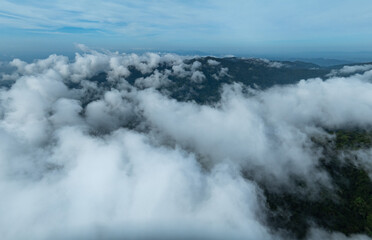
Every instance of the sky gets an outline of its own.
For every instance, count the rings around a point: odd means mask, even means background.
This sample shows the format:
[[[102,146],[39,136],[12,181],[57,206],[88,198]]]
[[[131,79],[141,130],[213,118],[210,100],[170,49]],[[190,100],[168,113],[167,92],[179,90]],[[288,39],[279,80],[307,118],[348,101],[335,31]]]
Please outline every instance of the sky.
[[[51,53],[71,54],[76,51],[75,44],[80,43],[93,48],[123,51],[168,51],[172,52],[247,55],[268,55],[309,56],[340,57],[344,55],[367,56],[372,55],[372,2],[368,0],[330,0],[326,1],[316,0],[284,0],[280,1],[270,0],[206,0],[202,1],[190,0],[138,0],[134,1],[122,0],[109,0],[105,1],[89,0],[40,1],[32,0],[0,0],[0,52],[1,58],[36,56],[45,56]]]

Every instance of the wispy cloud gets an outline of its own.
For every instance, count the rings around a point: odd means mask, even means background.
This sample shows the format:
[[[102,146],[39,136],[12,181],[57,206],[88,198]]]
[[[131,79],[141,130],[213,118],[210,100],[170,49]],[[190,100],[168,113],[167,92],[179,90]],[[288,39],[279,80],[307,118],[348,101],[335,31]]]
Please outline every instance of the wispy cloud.
[[[7,0],[0,0],[0,27],[3,33],[2,46],[7,39],[12,39],[12,31],[20,32],[24,36],[37,32],[45,34],[61,33],[76,36],[80,34],[89,35],[95,35],[103,38],[112,37],[129,40],[136,47],[166,47],[193,46],[200,50],[227,48],[236,50],[232,53],[236,53],[244,48],[254,51],[266,51],[290,48],[305,49],[310,51],[314,49],[339,50],[364,49],[371,48],[372,36],[370,29],[372,6],[371,2],[366,0],[346,1],[331,0],[326,2],[318,0],[301,2],[293,0],[275,1],[238,0],[231,2],[219,0],[192,1],[178,0],[174,1],[168,0],[107,1],[87,0],[78,1],[68,0],[46,1],[24,0],[17,1]],[[96,40],[101,47],[111,47],[106,45],[104,40]],[[73,42],[70,38],[64,41]]]
[[[180,1],[138,1],[134,2],[130,1],[112,1],[108,2],[92,1],[59,1],[51,2],[25,1],[14,2],[5,0],[1,2],[2,8],[0,12],[0,24],[4,27],[10,27],[22,29],[45,29],[58,32],[62,29],[77,29],[75,30],[93,29],[120,34],[139,35],[157,31],[161,32],[170,29],[182,28],[183,29],[192,28],[197,31],[204,31],[214,26],[213,20],[203,21],[201,11],[207,14],[209,10],[206,7],[196,3],[187,3]]]

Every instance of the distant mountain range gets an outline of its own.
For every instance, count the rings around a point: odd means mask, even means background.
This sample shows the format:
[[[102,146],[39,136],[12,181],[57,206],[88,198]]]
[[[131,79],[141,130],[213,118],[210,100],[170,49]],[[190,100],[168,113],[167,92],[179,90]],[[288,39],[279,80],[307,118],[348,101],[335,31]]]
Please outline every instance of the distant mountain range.
[[[290,58],[287,60],[291,61],[295,61],[308,62],[324,67],[329,67],[339,65],[353,64],[355,63],[354,61],[344,60],[335,59],[321,58]]]
[[[170,80],[167,84],[161,84],[156,87],[162,91],[168,91],[171,97],[181,101],[185,101],[192,100],[198,103],[210,103],[218,101],[220,97],[219,92],[223,84],[240,83],[246,86],[257,89],[265,89],[275,85],[292,84],[304,79],[315,78],[319,77],[325,79],[329,77],[333,74],[337,74],[337,71],[345,66],[369,65],[360,63],[347,64],[342,61],[336,60],[318,59],[317,63],[323,61],[322,65],[298,60],[294,61],[272,61],[265,59],[228,57],[220,58],[210,57],[197,57],[185,60],[185,64],[192,66],[198,64],[197,70],[201,75],[200,81],[190,81],[192,74],[166,74],[166,72],[172,71],[172,65],[163,64],[157,67],[153,72],[143,73],[134,67],[130,68],[131,74],[125,79],[131,84],[137,84],[139,79],[151,78],[156,71],[159,75]],[[101,84],[106,84],[107,73],[102,73],[90,79]],[[342,73],[343,76],[348,76],[354,73],[354,71]],[[324,66],[325,63],[339,64],[332,66]]]

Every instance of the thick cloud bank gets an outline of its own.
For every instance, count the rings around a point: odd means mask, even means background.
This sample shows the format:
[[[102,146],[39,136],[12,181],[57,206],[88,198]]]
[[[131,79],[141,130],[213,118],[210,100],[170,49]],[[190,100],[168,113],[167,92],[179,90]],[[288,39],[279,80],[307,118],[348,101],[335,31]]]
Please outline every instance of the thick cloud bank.
[[[192,101],[180,102],[169,97],[169,92],[157,90],[170,83],[169,76],[183,76],[197,84],[205,78],[199,62],[188,63],[186,58],[174,55],[99,53],[95,51],[77,55],[73,61],[63,56],[52,55],[48,58],[29,63],[16,59],[9,63],[15,71],[3,75],[3,81],[13,81],[11,85],[4,85],[0,92],[0,234],[3,239],[103,239],[114,238],[151,239],[279,239],[287,237],[285,232],[278,232],[269,228],[265,216],[267,209],[261,185],[276,189],[284,187],[316,199],[318,185],[332,187],[328,175],[317,167],[322,153],[311,141],[312,136],[332,137],[323,129],[354,127],[369,129],[372,124],[372,70],[346,78],[334,77],[326,80],[318,79],[301,80],[298,84],[273,87],[264,91],[253,90],[240,84],[224,85],[221,90],[221,100],[213,105],[199,105]],[[367,238],[359,235],[347,237],[340,233],[330,233],[315,226],[307,237],[312,239]],[[308,190],[297,190],[291,180],[293,176],[299,176],[310,186]],[[107,82],[100,84],[89,79],[102,72],[107,72]],[[212,60],[207,63],[216,68],[217,75],[224,71],[219,62]],[[143,74],[131,84],[126,80],[135,72]],[[371,169],[371,162],[364,157],[361,163]],[[164,69],[164,65],[172,67]]]

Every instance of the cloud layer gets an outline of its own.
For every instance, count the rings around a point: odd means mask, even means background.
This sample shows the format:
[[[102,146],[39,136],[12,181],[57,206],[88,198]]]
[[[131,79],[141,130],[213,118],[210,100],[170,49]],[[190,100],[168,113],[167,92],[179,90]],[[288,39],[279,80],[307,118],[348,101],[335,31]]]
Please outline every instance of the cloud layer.
[[[253,90],[240,84],[224,85],[221,90],[221,101],[211,105],[199,105],[192,101],[180,102],[170,98],[169,93],[158,89],[171,81],[166,77],[174,75],[186,78],[196,84],[203,80],[200,62],[188,63],[187,59],[176,55],[102,53],[91,51],[76,56],[72,62],[65,56],[52,55],[48,58],[29,63],[16,59],[9,64],[15,68],[14,72],[4,75],[2,81],[15,81],[11,86],[3,87],[0,92],[0,192],[2,199],[0,206],[0,233],[5,239],[100,238],[130,237],[144,239],[186,237],[220,239],[277,239],[286,236],[269,228],[265,218],[266,207],[261,184],[275,188],[286,187],[296,189],[291,180],[291,176],[299,176],[309,184],[311,192],[298,192],[316,197],[316,188],[321,185],[331,185],[327,174],[317,168],[321,151],[310,141],[313,136],[330,136],[324,129],[352,127],[370,129],[372,116],[372,87],[370,70],[347,78],[311,79],[292,85],[274,87],[264,91]],[[343,234],[322,231],[315,228],[308,237],[315,239],[321,236],[340,238]],[[108,73],[105,83],[88,80],[102,72]],[[127,81],[136,71],[144,75],[131,83]],[[221,68],[216,60],[207,62],[214,67]],[[160,70],[163,65],[170,66],[172,70]],[[360,163],[372,169],[368,160]]]

